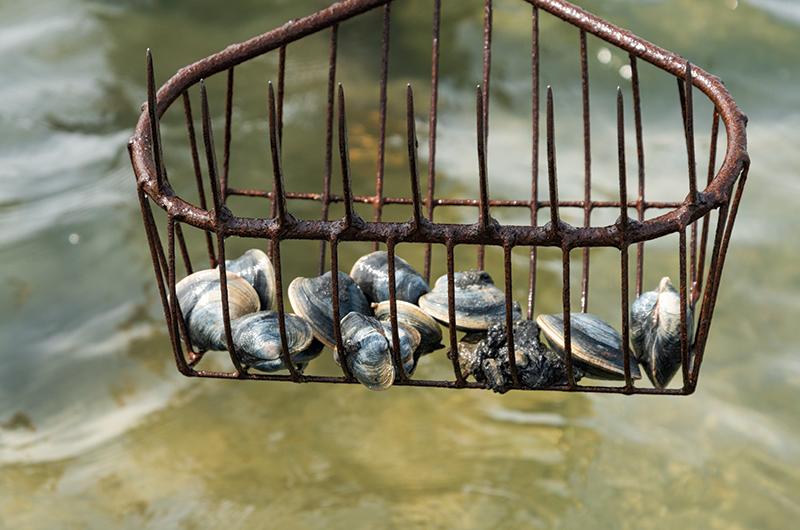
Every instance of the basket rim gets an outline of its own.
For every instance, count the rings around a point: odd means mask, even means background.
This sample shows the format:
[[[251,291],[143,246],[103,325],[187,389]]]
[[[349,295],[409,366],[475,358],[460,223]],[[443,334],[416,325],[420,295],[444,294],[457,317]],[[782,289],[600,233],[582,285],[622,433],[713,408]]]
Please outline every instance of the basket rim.
[[[677,232],[728,201],[734,184],[744,168],[749,165],[746,132],[747,119],[719,78],[692,63],[691,68],[692,82],[714,105],[725,127],[727,144],[723,163],[711,181],[693,203],[689,194],[680,206],[654,218],[629,224],[624,233],[618,225],[579,227],[563,223],[559,226],[489,225],[489,233],[481,233],[484,244],[577,247],[607,246],[620,247]],[[477,225],[450,224],[423,222],[421,226],[412,227],[410,223],[366,222],[360,220],[353,226],[344,226],[340,221],[296,220],[278,222],[270,218],[237,217],[226,211],[222,216],[191,204],[178,196],[165,181],[159,189],[151,147],[151,129],[148,106],[145,102],[128,146],[138,187],[174,219],[203,230],[244,237],[293,239],[382,241],[386,239],[386,226],[392,226],[396,241],[450,244],[468,244],[473,242]],[[209,77],[263,54],[375,8],[399,0],[343,0],[301,19],[290,21],[272,30],[226,48],[180,69],[159,88],[156,95],[156,113],[159,118],[190,87]],[[655,45],[564,0],[523,0],[680,79],[685,77],[688,62],[679,55]]]

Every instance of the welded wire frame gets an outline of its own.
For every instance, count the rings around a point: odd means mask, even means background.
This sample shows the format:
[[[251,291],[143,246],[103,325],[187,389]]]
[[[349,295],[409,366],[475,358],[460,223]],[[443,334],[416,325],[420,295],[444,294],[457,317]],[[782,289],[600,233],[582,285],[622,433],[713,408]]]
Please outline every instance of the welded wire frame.
[[[606,22],[563,0],[526,0],[531,6],[531,198],[500,201],[489,196],[486,151],[489,129],[489,92],[491,69],[492,1],[485,0],[483,10],[482,80],[476,89],[476,131],[478,160],[479,198],[453,199],[435,196],[441,1],[432,0],[431,91],[428,127],[427,187],[424,194],[419,181],[413,90],[407,86],[406,107],[410,197],[385,197],[383,192],[387,94],[392,0],[346,0],[201,60],[179,71],[156,92],[152,56],[147,54],[148,100],[129,145],[149,249],[177,368],[186,376],[302,382],[356,383],[345,362],[341,364],[342,376],[305,375],[290,362],[285,335],[281,242],[287,240],[319,240],[319,271],[339,270],[338,245],[344,241],[368,241],[385,245],[389,256],[391,344],[398,385],[473,388],[483,385],[467,380],[459,367],[454,299],[455,248],[475,245],[480,268],[486,244],[503,249],[506,326],[512,326],[512,250],[517,247],[529,248],[527,318],[534,318],[538,247],[553,247],[561,250],[565,356],[569,384],[544,389],[548,390],[638,394],[690,394],[696,389],[725,259],[749,167],[745,131],[746,119],[719,80],[683,59]],[[580,311],[589,311],[590,248],[613,247],[620,252],[620,325],[623,344],[629,343],[629,247],[635,246],[635,295],[642,293],[645,241],[678,233],[679,279],[682,302],[682,387],[661,389],[635,385],[630,372],[628,347],[624,352],[624,383],[616,386],[582,385],[575,382],[569,322],[572,310],[570,282],[571,252],[581,251]],[[425,244],[424,275],[430,281],[432,245],[443,245],[446,254],[449,302],[448,356],[452,362],[453,379],[435,380],[406,377],[400,358],[393,255],[399,243]],[[322,31],[329,32],[325,149],[321,194],[286,191],[281,159],[287,47],[304,36]],[[540,52],[539,18],[544,11],[575,27],[579,45],[584,153],[584,197],[576,202],[559,199],[552,87],[547,87],[545,101],[545,133],[548,197],[542,199],[539,184]],[[259,237],[269,249],[276,271],[278,320],[282,338],[282,358],[289,374],[250,373],[240,362],[231,337],[225,266],[226,237]],[[378,145],[375,195],[353,196],[351,184],[344,87],[337,83],[337,54],[340,23],[378,7],[382,10]],[[630,198],[627,187],[623,91],[617,91],[617,135],[620,200],[598,201],[591,198],[591,133],[587,33],[629,54],[637,166],[636,193]],[[688,196],[681,202],[652,201],[645,196],[645,160],[638,61],[647,62],[676,77],[688,166]],[[278,50],[277,94],[271,83],[267,92],[269,148],[273,169],[272,190],[231,187],[229,169],[236,66],[250,59]],[[219,265],[225,338],[234,371],[224,372],[195,369],[204,353],[193,351],[175,294],[177,252],[187,273],[194,270],[181,227],[184,223],[204,231],[209,266]],[[160,117],[180,97],[182,103],[200,207],[191,205],[172,191],[164,164],[159,126]],[[707,183],[704,190],[697,189],[693,90],[698,88],[713,104]],[[225,72],[226,80],[222,168],[219,172],[204,79]],[[227,209],[226,198],[237,195],[269,199],[271,217],[242,219]],[[435,209],[441,206],[476,207],[480,216],[474,225],[435,223]],[[502,225],[490,216],[491,208],[528,208],[530,225]],[[320,220],[296,219],[287,212],[287,201],[319,201]],[[410,205],[412,218],[404,223],[382,221],[382,208],[389,204]],[[332,275],[335,344],[342,352],[337,274]],[[198,146],[189,88],[199,85],[202,146]],[[619,220],[608,226],[592,226],[592,211],[606,208],[619,209]],[[578,208],[584,213],[582,227],[571,226],[561,219],[562,208]],[[337,148],[342,178],[342,195],[331,194],[332,169]],[[167,213],[166,250],[152,211],[152,202]],[[521,389],[514,353],[513,335],[509,335],[509,362],[514,388]],[[354,212],[354,202],[374,205],[373,222],[367,222]],[[727,143],[722,164],[716,167],[720,121],[725,128]],[[699,302],[692,336],[687,331],[688,308]],[[343,203],[343,218],[329,221],[330,204]],[[547,208],[550,222],[540,227],[537,214]],[[645,220],[647,210],[664,210],[663,215]],[[210,185],[212,210],[208,206],[204,180]],[[208,171],[204,179],[200,162],[204,156]],[[636,210],[636,219],[629,218],[629,209]]]

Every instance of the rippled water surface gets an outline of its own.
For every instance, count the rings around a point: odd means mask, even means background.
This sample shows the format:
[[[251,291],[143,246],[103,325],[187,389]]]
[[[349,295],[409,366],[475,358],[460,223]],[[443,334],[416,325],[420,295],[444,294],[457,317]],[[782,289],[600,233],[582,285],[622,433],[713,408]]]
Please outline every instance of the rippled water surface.
[[[144,98],[144,49],[153,47],[159,83],[183,65],[326,5],[322,1],[220,2],[0,0],[0,527],[283,527],[788,528],[800,515],[800,421],[796,403],[800,385],[797,323],[800,292],[796,228],[800,194],[798,170],[800,7],[794,0],[625,0],[585,2],[587,8],[719,74],[750,119],[748,133],[753,166],[730,250],[698,392],[689,398],[599,396],[396,388],[379,394],[358,387],[227,382],[183,379],[174,368],[139,214],[125,146]],[[489,168],[493,197],[527,198],[530,170],[529,7],[519,1],[496,0]],[[480,2],[443,1],[442,70],[438,194],[457,197],[475,196],[474,85],[480,78]],[[289,49],[284,152],[288,188],[295,191],[320,191],[327,39],[319,35]],[[419,137],[425,139],[430,53],[428,1],[408,0],[395,3],[388,110],[387,195],[406,194],[403,87],[415,83]],[[342,29],[339,76],[347,91],[355,193],[374,192],[380,17],[371,15]],[[580,199],[582,178],[577,31],[544,16],[542,23],[543,82],[555,88],[561,197]],[[642,67],[648,193],[673,201],[684,198],[685,153],[674,81]],[[231,179],[237,187],[268,186],[271,171],[266,151],[265,84],[276,72],[275,58],[262,58],[238,72]],[[590,38],[595,197],[611,201],[615,196],[614,88],[620,84],[629,103],[631,83],[623,76],[627,57]],[[619,320],[617,255],[596,251],[590,295],[592,311]],[[180,112],[166,116],[163,132],[171,181],[190,197],[193,183]],[[560,262],[557,254],[542,254],[537,311],[556,311],[560,303]],[[649,284],[666,274],[677,276],[674,240],[648,247],[645,281]],[[314,274],[316,245],[289,243],[284,248],[284,277]],[[707,153],[711,110],[697,95],[698,152]],[[225,81],[209,81],[215,127],[221,132]],[[514,252],[515,296],[524,301],[527,254]],[[420,375],[443,376],[449,363],[440,352],[420,366]],[[238,213],[264,216],[268,206],[254,199],[232,199]],[[340,256],[345,269],[369,247],[344,244]],[[477,213],[442,209],[440,218],[469,223]],[[487,253],[490,272],[502,278],[501,252]],[[397,252],[421,267],[421,249],[401,246]],[[295,215],[318,216],[317,204],[292,204]],[[336,369],[328,352],[311,366],[331,374]],[[527,223],[524,211],[494,213],[505,221]],[[473,255],[457,253],[458,269],[473,266]],[[434,255],[434,276],[444,272],[442,252]],[[629,143],[629,173],[635,176],[633,144]],[[387,209],[387,217],[403,219],[409,212]],[[613,222],[616,213],[598,212],[598,221]],[[232,253],[259,243],[232,242]],[[582,222],[577,211],[564,213],[571,222]],[[192,250],[197,263],[203,258],[201,243]]]

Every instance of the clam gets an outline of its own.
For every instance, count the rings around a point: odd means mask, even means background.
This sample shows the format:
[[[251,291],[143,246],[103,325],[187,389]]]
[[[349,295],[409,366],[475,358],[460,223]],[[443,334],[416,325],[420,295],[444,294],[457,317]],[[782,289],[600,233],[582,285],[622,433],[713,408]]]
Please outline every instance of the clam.
[[[473,330],[487,330],[492,323],[505,321],[505,294],[495,286],[491,277],[487,272],[476,270],[454,273],[455,317],[455,324],[457,329],[468,331]],[[430,292],[420,297],[419,302],[420,308],[437,320],[445,324],[449,324],[448,299],[448,282],[446,275],[439,278]],[[515,300],[512,304],[513,319],[518,320],[521,316],[521,310],[519,305]]]
[[[274,311],[260,311],[240,317],[232,322],[232,336],[236,352],[244,364],[265,372],[272,372],[287,368],[281,356],[282,346],[280,333],[278,313]],[[291,361],[300,368],[320,354],[323,345],[314,338],[311,327],[303,318],[293,314],[285,314],[285,337]]]
[[[597,316],[586,313],[572,313],[570,319],[570,331],[573,366],[578,368],[587,376],[599,379],[619,380],[624,379],[624,360],[620,334],[612,327]],[[552,315],[540,315],[536,321],[548,342],[559,354],[564,355],[564,321],[562,313]],[[630,376],[634,379],[640,379],[641,375],[633,355],[629,357]]]
[[[350,275],[371,302],[381,302],[389,299],[388,253],[384,251],[376,251],[361,257],[352,267]],[[420,296],[429,291],[429,286],[422,276],[403,259],[395,255],[395,273],[396,299],[416,304]]]
[[[377,319],[355,312],[350,312],[342,319],[341,324],[344,352],[344,360],[354,377],[361,383],[371,390],[385,390],[393,384],[395,377],[395,369],[392,362],[390,345],[384,333],[384,327]]]
[[[311,326],[315,337],[329,347],[335,347],[335,342],[333,320],[333,296],[330,270],[321,276],[310,278],[299,277],[294,279],[288,287],[288,296],[294,312],[304,318]],[[370,314],[370,306],[362,291],[348,275],[340,271],[338,272],[339,312],[340,318],[352,312],[363,314]]]
[[[192,274],[182,279],[176,286],[176,295],[189,335],[192,345],[200,351],[226,349],[223,318],[220,275],[218,270],[204,270]],[[226,275],[227,281],[229,316],[232,321],[249,313],[258,311],[260,303],[258,295],[249,282],[237,274],[228,271]]]
[[[441,328],[437,322],[417,306],[411,303],[400,300],[396,303],[397,318],[398,324],[403,324],[409,326],[418,332],[420,336],[419,346],[416,353],[417,357],[434,351],[444,346],[441,343],[442,337]],[[376,304],[371,304],[376,318],[383,322],[390,322],[390,301],[386,301]]]
[[[514,342],[514,355],[518,378],[521,385],[527,388],[541,388],[568,384],[568,375],[566,365],[562,357],[539,342],[539,328],[536,323],[528,320],[518,320],[513,324]],[[488,330],[486,336],[477,346],[474,355],[477,368],[473,373],[477,382],[483,382],[495,392],[504,393],[512,386],[513,380],[509,359],[508,333],[505,324],[494,324]],[[577,368],[573,372],[575,380],[579,380],[583,374]]]
[[[250,249],[237,259],[225,261],[226,271],[232,272],[238,274],[251,284],[258,294],[260,302],[260,309],[263,311],[276,308],[276,291],[275,274],[273,266],[267,254],[258,249]]]
[[[415,353],[418,349],[421,339],[421,335],[417,330],[410,326],[402,323],[398,323],[398,333],[400,356],[406,375],[412,374],[416,366],[416,358]],[[391,349],[393,343],[391,323],[382,320],[383,332]]]
[[[636,358],[643,366],[647,375],[656,388],[665,388],[678,370],[682,362],[681,343],[681,303],[680,296],[668,277],[663,277],[656,290],[644,293],[635,300],[631,307],[631,341]],[[687,306],[687,337],[691,336],[693,324],[691,308]]]

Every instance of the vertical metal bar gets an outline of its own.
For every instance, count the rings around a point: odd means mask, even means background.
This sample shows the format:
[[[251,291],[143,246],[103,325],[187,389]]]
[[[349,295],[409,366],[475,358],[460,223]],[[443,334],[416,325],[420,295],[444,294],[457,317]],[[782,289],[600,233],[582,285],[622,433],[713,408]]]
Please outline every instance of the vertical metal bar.
[[[179,361],[179,366],[186,370],[186,361],[178,337],[180,334],[180,329],[175,324],[183,318],[178,316],[178,307],[176,291],[175,235],[175,222],[173,216],[168,216],[168,257],[167,280],[169,292],[170,312],[171,317],[169,322],[172,326],[171,335],[174,337],[173,342],[176,357]]]
[[[374,202],[374,220],[379,223],[382,217],[383,199],[383,187],[385,168],[385,150],[386,130],[388,62],[390,29],[391,3],[386,3],[383,9],[383,22],[382,31],[380,84],[379,101],[379,123],[378,156],[376,176],[376,188]],[[376,240],[373,244],[373,250],[378,250],[379,244]]]
[[[176,224],[175,228],[181,254],[186,274],[189,275],[193,273],[193,269],[187,247],[180,224]]]
[[[481,116],[479,129],[482,129],[482,137],[478,141],[483,143],[483,161],[478,163],[482,166],[482,182],[484,187],[481,191],[481,200],[485,202],[485,211],[481,211],[481,229],[484,230],[488,221],[488,200],[484,197],[487,166],[486,157],[486,151],[488,147],[489,113],[490,82],[491,72],[491,56],[493,13],[492,0],[484,0],[483,17],[483,49],[482,72],[482,88],[480,106],[480,112]],[[478,248],[477,255],[477,263],[478,269],[484,269],[485,253],[485,248],[482,243]],[[479,158],[481,148],[479,143]]]
[[[150,124],[151,138],[151,146],[156,175],[157,186],[160,193],[163,188],[164,182],[164,171],[162,159],[159,116],[157,106],[157,94],[155,85],[153,61],[151,50],[148,48],[146,54],[146,65],[148,112]]]
[[[581,28],[580,33],[580,61],[582,92],[584,161],[584,190],[583,219],[585,228],[590,226],[592,206],[591,201],[591,141],[590,118],[589,87],[587,53],[586,32]],[[585,246],[582,250],[581,312],[587,312],[588,308],[590,260],[590,248]]]
[[[693,287],[694,289],[691,298],[693,308],[703,288],[703,280],[710,219],[710,212],[703,217],[698,264],[697,284]],[[707,185],[711,183],[715,173],[717,146],[719,126],[719,115],[715,107],[713,112],[712,121],[709,160],[707,176]]]
[[[547,86],[546,115],[546,135],[548,172],[551,226],[551,230],[560,230],[560,223],[558,199],[557,173],[555,160],[554,127],[553,102],[553,92],[551,86]]]
[[[553,95],[552,88],[548,85],[546,104],[546,136],[548,173],[551,219],[551,229],[559,233],[561,223],[559,214],[555,145],[554,140],[554,124]],[[564,352],[567,369],[569,387],[574,389],[575,383],[571,342],[570,276],[570,248],[562,242],[562,299],[564,327],[563,331],[564,339]]]
[[[618,165],[620,203],[620,221],[621,243],[620,247],[621,301],[621,318],[622,324],[621,343],[623,354],[625,388],[629,391],[633,388],[630,367],[628,291],[629,287],[628,246],[628,218],[627,205],[628,201],[627,188],[627,177],[625,153],[624,118],[624,112],[623,97],[621,89],[617,87],[617,131]]]
[[[695,355],[692,379],[693,386],[697,385],[697,379],[715,306],[724,263],[745,184],[748,176],[750,163],[749,158],[745,162],[730,209],[730,213],[726,218],[728,222],[723,222],[722,209],[720,213],[720,221],[725,227],[721,245],[715,244],[714,254],[712,256],[712,263],[709,269],[710,280],[704,297],[703,310],[708,306],[705,318],[700,319],[701,326],[695,341]],[[717,233],[720,233],[718,225]]]
[[[460,368],[456,328],[455,309],[454,262],[454,245],[452,240],[448,239],[446,246],[447,258],[447,278],[448,300],[448,325],[450,348],[449,356],[452,362],[454,374],[456,379],[456,386],[463,386],[466,382]]]
[[[426,201],[428,220],[432,222],[434,213],[435,172],[436,140],[438,97],[439,57],[439,40],[440,30],[441,0],[434,0],[432,31],[431,76],[431,96],[429,114],[428,143],[429,147],[428,164],[428,184]],[[424,266],[424,276],[427,282],[430,282],[431,268],[431,257],[432,245],[428,242],[425,247]]]
[[[202,174],[198,152],[196,137],[189,93],[186,90],[183,94],[184,114],[191,153],[196,185],[198,192],[200,207],[204,210],[208,209],[204,187],[202,179]],[[204,230],[210,269],[216,267],[216,262],[215,253],[210,233]]]
[[[504,268],[505,290],[505,316],[508,356],[509,367],[511,374],[514,387],[520,388],[520,380],[516,363],[513,327],[513,298],[512,275],[511,260],[513,246],[507,242],[503,247],[504,251]]]
[[[679,233],[679,257],[680,305],[680,336],[682,367],[683,385],[684,391],[690,387],[689,348],[689,342],[687,324],[687,308],[688,304],[687,300],[686,255],[686,229],[682,228]]]
[[[532,110],[531,155],[531,197],[530,206],[531,226],[538,226],[538,211],[539,205],[538,201],[539,125],[539,24],[538,8],[536,6],[532,6],[532,29],[531,60],[532,82],[532,94],[531,98]],[[529,263],[529,281],[527,311],[527,318],[532,321],[534,312],[536,284],[537,254],[537,247],[530,248]]]
[[[485,118],[484,100],[482,88],[479,85],[476,90],[477,145],[479,177],[479,225],[482,232],[487,229],[489,218],[489,204],[486,163]],[[478,267],[483,268],[483,262],[479,261]]]
[[[645,176],[644,153],[641,110],[640,87],[637,60],[633,54],[629,55],[632,77],[632,84],[634,111],[635,134],[636,140],[638,177],[637,212],[637,218],[640,223],[644,220],[645,204]],[[644,268],[644,242],[637,243],[636,258],[636,296],[638,297],[642,292],[642,288]]]
[[[220,277],[220,283],[223,319],[226,342],[231,360],[236,370],[237,376],[245,374],[234,348],[231,331],[225,259],[224,226],[224,220],[220,217],[225,216],[218,178],[213,133],[209,110],[207,93],[204,81],[200,81],[202,125],[204,145],[206,153],[208,172],[211,185],[215,208],[214,213],[214,225],[217,242],[217,252]]]
[[[330,241],[331,249],[331,286],[333,299],[332,300],[333,326],[334,332],[335,344],[342,371],[346,379],[352,381],[353,377],[352,373],[348,365],[342,340],[340,306],[339,296],[338,259],[338,239],[335,238]]]
[[[278,73],[277,104],[277,133],[278,143],[281,147],[283,143],[283,127],[284,123],[283,118],[285,87],[286,51],[286,46],[284,45],[279,48]]]
[[[275,309],[278,314],[279,331],[281,343],[281,357],[284,364],[287,368],[293,381],[298,382],[302,381],[302,375],[296,368],[292,361],[288,346],[283,299],[282,280],[282,269],[280,253],[280,238],[276,237],[272,241],[271,247],[272,261],[275,273],[276,305]]]
[[[328,220],[330,200],[330,188],[332,168],[333,140],[334,89],[335,85],[337,57],[338,37],[338,24],[331,26],[331,32],[329,50],[326,113],[326,126],[325,155],[323,177],[323,185],[322,208],[321,217],[324,222]],[[320,240],[319,259],[319,275],[323,274],[325,269],[325,261],[326,243]]]
[[[338,89],[338,120],[339,150],[342,173],[344,203],[345,213],[343,230],[352,227],[353,209],[352,193],[351,184],[348,142],[346,124],[345,102],[343,88],[340,82]]]
[[[417,139],[415,127],[414,108],[413,91],[410,84],[408,84],[406,97],[407,109],[406,119],[407,123],[407,140],[409,171],[411,183],[413,214],[413,226],[415,230],[419,228],[422,216],[418,174],[417,167]]]
[[[685,71],[684,89],[685,105],[685,130],[687,146],[687,153],[689,169],[689,175],[690,203],[694,205],[697,201],[696,167],[694,137],[693,100],[692,70],[691,63],[687,60]]]
[[[220,188],[223,205],[227,199],[229,179],[230,154],[231,138],[232,114],[232,107],[234,84],[234,68],[230,67],[227,72],[226,98],[225,109],[224,135],[223,158],[223,168]]]
[[[277,220],[279,226],[283,225],[287,218],[285,194],[284,191],[281,158],[281,154],[280,135],[276,107],[275,95],[272,83],[268,82],[268,119],[270,148],[271,152],[273,171],[273,201],[276,206]]]
[[[397,318],[396,289],[395,254],[395,243],[393,239],[387,239],[387,253],[388,275],[389,298],[390,310],[391,335],[392,349],[392,358],[396,373],[395,380],[399,381],[403,381],[407,379],[401,355]]]

